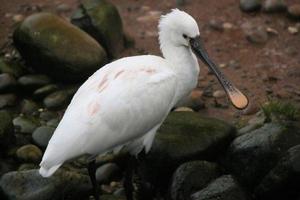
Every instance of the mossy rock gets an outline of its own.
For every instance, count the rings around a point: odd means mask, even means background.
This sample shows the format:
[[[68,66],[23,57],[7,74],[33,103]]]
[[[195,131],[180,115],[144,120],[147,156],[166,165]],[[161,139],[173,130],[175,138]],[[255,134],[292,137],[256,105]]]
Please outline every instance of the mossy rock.
[[[71,22],[82,29],[88,33],[98,41],[106,50],[110,58],[116,58],[124,46],[124,42],[122,21],[118,11],[116,7],[112,4],[104,0],[85,0],[81,5],[79,9],[74,13],[72,17]]]
[[[15,45],[26,62],[28,66],[32,67],[39,72],[43,72],[56,79],[63,81],[77,82],[85,79],[102,66],[106,61],[106,53],[99,43],[86,33],[70,23],[55,15],[48,13],[37,13],[26,18],[14,32],[13,37]]]
[[[182,163],[193,160],[212,160],[218,157],[223,152],[233,139],[236,131],[234,127],[221,120],[204,117],[197,113],[193,112],[172,112],[167,118],[159,130],[153,144],[152,148],[140,165],[140,169],[142,177],[141,178],[155,186],[162,189],[166,189],[171,176],[177,167]]]

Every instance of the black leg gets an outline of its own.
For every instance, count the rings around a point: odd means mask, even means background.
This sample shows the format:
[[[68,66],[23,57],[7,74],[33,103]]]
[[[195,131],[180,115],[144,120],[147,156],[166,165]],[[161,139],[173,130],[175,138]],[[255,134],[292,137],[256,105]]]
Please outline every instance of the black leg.
[[[124,187],[126,198],[128,200],[133,200],[133,195],[134,191],[133,184],[133,179],[134,171],[136,166],[134,166],[136,163],[136,158],[131,156],[127,162],[127,167],[125,172],[124,183]]]
[[[88,171],[93,187],[94,192],[94,196],[95,200],[99,200],[99,193],[97,189],[98,189],[97,184],[96,178],[95,173],[96,175],[96,162],[97,161],[93,160],[92,161],[88,163]]]

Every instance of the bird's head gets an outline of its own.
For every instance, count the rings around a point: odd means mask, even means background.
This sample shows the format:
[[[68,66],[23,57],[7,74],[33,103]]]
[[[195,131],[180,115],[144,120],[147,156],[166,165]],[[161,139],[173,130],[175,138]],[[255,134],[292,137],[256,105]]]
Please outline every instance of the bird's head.
[[[160,45],[163,51],[164,46],[172,45],[170,47],[183,47],[188,48],[201,60],[202,60],[216,76],[219,81],[226,92],[229,98],[234,106],[239,109],[243,109],[247,107],[248,103],[247,97],[236,88],[225,76],[219,69],[217,65],[210,59],[206,51],[202,42],[199,29],[197,23],[194,18],[185,12],[174,8],[171,12],[161,17],[159,24],[159,37]]]

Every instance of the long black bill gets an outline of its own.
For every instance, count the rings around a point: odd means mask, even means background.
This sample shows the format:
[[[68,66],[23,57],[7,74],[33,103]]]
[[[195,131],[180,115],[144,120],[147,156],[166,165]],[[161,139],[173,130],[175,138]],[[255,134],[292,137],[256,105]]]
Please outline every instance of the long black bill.
[[[212,62],[203,46],[200,36],[196,36],[198,37],[192,38],[190,40],[190,44],[193,51],[197,56],[200,59],[205,63],[216,76],[219,81],[226,92],[233,105],[238,109],[242,109],[246,108],[248,104],[248,100],[246,96],[235,87],[225,76],[213,62]]]

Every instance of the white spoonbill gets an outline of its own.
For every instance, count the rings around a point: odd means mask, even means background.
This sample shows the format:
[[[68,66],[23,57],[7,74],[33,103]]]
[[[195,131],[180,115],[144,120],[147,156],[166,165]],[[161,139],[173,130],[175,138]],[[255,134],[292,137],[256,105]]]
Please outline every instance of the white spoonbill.
[[[143,148],[147,153],[150,149],[156,132],[170,111],[174,107],[196,87],[199,73],[199,68],[196,55],[214,72],[235,107],[242,109],[246,107],[248,103],[246,96],[233,86],[218,69],[216,65],[211,61],[202,45],[199,29],[195,20],[188,13],[175,9],[160,18],[159,25],[159,41],[163,57],[148,55],[128,57],[120,59],[106,65],[97,71],[78,89],[50,141],[40,164],[40,174],[44,177],[49,177],[65,162],[81,155],[88,154],[93,158],[97,155],[112,151],[117,151],[123,147],[127,148],[132,154],[137,155]],[[89,165],[89,171],[93,185],[96,186],[94,160]]]

